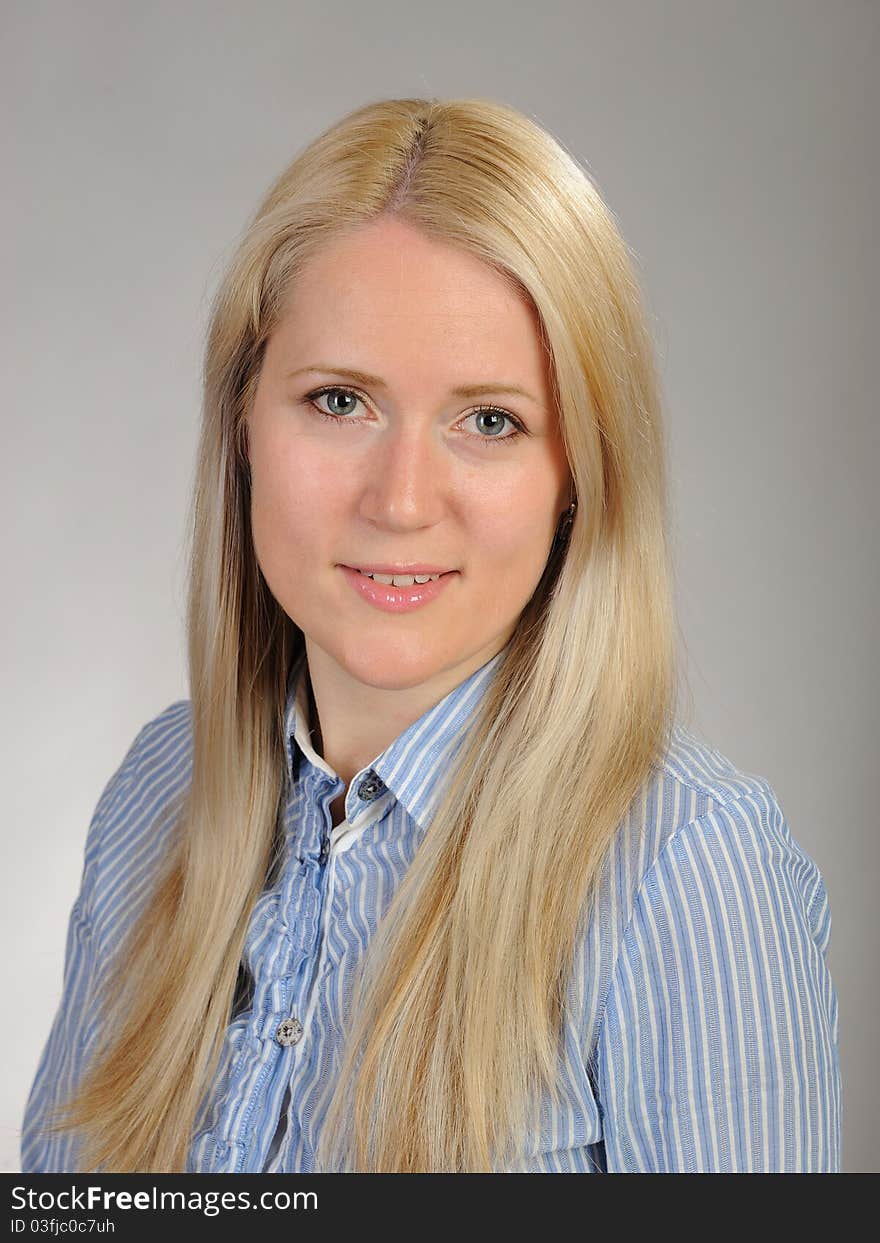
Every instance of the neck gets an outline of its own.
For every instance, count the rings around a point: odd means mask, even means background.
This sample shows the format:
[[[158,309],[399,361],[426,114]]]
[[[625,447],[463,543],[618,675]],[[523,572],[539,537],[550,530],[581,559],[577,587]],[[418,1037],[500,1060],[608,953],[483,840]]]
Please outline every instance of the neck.
[[[466,660],[439,670],[429,678],[413,687],[399,688],[374,687],[353,677],[322,650],[306,639],[307,691],[313,745],[316,751],[348,786],[355,775],[368,766],[403,732],[497,653],[504,644],[500,641],[481,649]]]

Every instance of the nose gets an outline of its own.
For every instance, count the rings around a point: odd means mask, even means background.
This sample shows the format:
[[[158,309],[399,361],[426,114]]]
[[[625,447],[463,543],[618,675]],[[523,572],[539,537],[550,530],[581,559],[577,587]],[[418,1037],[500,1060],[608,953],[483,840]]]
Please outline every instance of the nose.
[[[361,472],[360,511],[365,518],[388,529],[404,531],[435,524],[444,514],[448,469],[443,448],[438,441],[435,429],[429,425],[414,422],[406,426],[388,428],[377,438],[359,466]]]

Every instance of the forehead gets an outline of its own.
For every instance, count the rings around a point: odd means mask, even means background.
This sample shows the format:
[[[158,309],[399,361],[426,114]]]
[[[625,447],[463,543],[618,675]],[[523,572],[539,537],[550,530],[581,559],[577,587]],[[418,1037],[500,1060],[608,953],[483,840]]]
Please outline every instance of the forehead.
[[[431,238],[401,220],[383,218],[334,239],[314,254],[288,293],[284,311],[273,338],[275,350],[296,366],[320,358],[370,370],[411,374],[414,367],[422,374],[439,370],[445,378],[457,376],[464,382],[479,379],[488,368],[498,380],[543,386],[547,362],[537,314],[529,298],[506,276],[464,249]]]

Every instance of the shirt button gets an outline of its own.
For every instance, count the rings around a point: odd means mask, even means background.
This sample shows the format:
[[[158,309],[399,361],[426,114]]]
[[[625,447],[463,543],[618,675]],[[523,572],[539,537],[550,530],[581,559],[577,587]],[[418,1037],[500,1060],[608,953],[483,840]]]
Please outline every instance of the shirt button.
[[[283,1046],[290,1046],[296,1044],[300,1039],[303,1033],[303,1028],[301,1022],[295,1017],[291,1016],[281,1022],[276,1031],[275,1036],[278,1043]]]
[[[371,771],[361,782],[358,787],[357,792],[359,798],[366,802],[373,801],[379,794],[383,788],[383,783],[376,773]]]
[[[329,856],[330,848],[329,839],[325,838],[322,843],[319,856],[319,861],[322,866],[325,865]]]

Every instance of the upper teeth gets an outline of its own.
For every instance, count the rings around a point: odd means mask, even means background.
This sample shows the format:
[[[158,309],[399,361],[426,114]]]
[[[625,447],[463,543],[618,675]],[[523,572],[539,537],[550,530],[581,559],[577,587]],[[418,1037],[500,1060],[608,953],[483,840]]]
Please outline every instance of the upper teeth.
[[[409,587],[415,583],[422,584],[430,580],[437,580],[441,574],[419,575],[392,575],[359,571],[364,575],[371,578],[375,581],[385,585],[393,585],[397,587]]]

